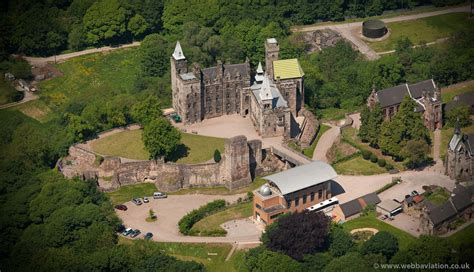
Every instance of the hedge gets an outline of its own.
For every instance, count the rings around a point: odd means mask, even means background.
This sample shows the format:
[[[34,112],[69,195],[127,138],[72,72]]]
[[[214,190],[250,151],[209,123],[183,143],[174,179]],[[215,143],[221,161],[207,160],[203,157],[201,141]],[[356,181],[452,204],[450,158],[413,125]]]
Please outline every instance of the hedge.
[[[186,235],[190,234],[190,231],[194,224],[205,217],[220,210],[226,206],[225,200],[219,199],[208,203],[205,205],[193,210],[184,216],[178,223],[180,232]]]

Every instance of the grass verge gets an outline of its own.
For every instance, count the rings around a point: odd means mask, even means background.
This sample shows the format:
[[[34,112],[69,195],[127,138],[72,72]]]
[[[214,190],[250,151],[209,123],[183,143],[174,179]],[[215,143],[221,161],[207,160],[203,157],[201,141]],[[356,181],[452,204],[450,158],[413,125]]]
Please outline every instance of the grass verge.
[[[131,244],[135,243],[156,248],[167,254],[175,257],[178,259],[186,261],[195,261],[203,264],[206,268],[206,270],[211,272],[218,271],[237,271],[233,269],[232,263],[225,262],[225,259],[232,247],[230,244],[215,244],[211,243],[207,244],[203,243],[178,243],[158,242],[138,240],[132,240],[121,237],[119,237],[119,244]]]
[[[303,154],[309,158],[312,158],[314,153],[315,147],[316,147],[319,140],[325,132],[331,128],[332,127],[322,124],[321,124],[316,137],[310,147],[303,149]]]
[[[458,32],[464,30],[473,29],[473,24],[470,24],[469,13],[451,13],[412,20],[390,23],[386,24],[391,33],[390,37],[382,41],[372,42],[367,42],[369,46],[373,48],[376,52],[380,52],[394,50],[397,41],[402,37],[408,37],[412,42],[415,45],[428,42],[433,42],[442,38],[449,37]]]
[[[117,191],[111,192],[106,193],[109,197],[113,205],[117,205],[131,200],[132,198],[137,197],[152,196],[153,192],[157,191],[156,186],[152,183],[140,183],[140,184],[121,186]]]
[[[206,217],[197,222],[191,229],[191,232],[197,233],[204,233],[208,232],[215,233],[222,233],[222,235],[212,235],[215,236],[225,236],[224,229],[219,226],[228,221],[236,219],[246,218],[252,216],[252,202],[247,202],[245,203],[241,203],[231,206],[227,207],[226,209]]]
[[[416,240],[416,238],[408,233],[403,231],[388,224],[376,218],[375,213],[370,214],[365,216],[361,216],[344,223],[343,226],[344,229],[349,232],[354,229],[370,227],[370,228],[374,228],[380,231],[386,231],[394,235],[398,239],[399,245],[401,250],[406,249],[408,245]]]
[[[373,175],[385,173],[386,169],[381,167],[374,163],[368,160],[364,160],[361,155],[359,155],[349,160],[334,164],[333,166],[335,170],[338,174],[347,175]]]

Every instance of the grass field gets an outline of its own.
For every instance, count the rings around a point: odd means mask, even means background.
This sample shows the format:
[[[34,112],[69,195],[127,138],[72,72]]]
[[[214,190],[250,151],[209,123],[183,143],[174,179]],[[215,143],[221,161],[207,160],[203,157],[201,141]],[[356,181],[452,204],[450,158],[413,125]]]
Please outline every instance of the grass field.
[[[337,163],[333,166],[335,170],[338,174],[347,175],[372,175],[381,174],[386,172],[385,168],[383,168],[372,162],[368,160],[364,160],[361,155],[351,159],[343,162]]]
[[[462,244],[474,244],[474,224],[471,223],[471,224],[463,229],[452,235],[446,238],[455,248],[459,248]]]
[[[443,103],[446,103],[452,101],[455,96],[466,93],[470,92],[474,92],[474,82],[470,82],[469,84],[464,84],[456,88],[449,88],[443,89],[441,90],[442,94],[441,95]]]
[[[158,191],[156,187],[153,183],[140,183],[140,184],[121,186],[117,191],[111,192],[106,193],[109,197],[113,205],[121,204],[130,200],[135,197],[139,197],[141,198],[145,196],[152,196],[154,191]]]
[[[4,80],[3,75],[0,78],[0,105],[1,105],[9,103],[14,102],[13,97],[16,94],[17,90],[8,82]]]
[[[332,127],[322,124],[321,124],[317,135],[315,140],[313,142],[310,147],[303,149],[303,154],[309,158],[312,158],[314,153],[315,148],[319,140],[324,133]]]
[[[440,205],[447,201],[449,199],[450,195],[451,194],[442,188],[439,188],[429,194],[425,194],[425,198],[431,202],[436,205]]]
[[[206,217],[199,221],[192,227],[191,231],[201,232],[204,231],[208,231],[223,230],[220,226],[221,224],[231,220],[245,218],[252,216],[252,202],[244,203],[238,204],[234,206],[229,207],[224,210],[211,215]]]
[[[93,141],[91,144],[93,151],[104,155],[117,156],[133,159],[145,160],[149,159],[149,155],[144,146],[142,140],[142,130],[131,130],[121,132]],[[184,133],[180,133],[182,137],[181,142],[187,150],[182,152],[183,148],[178,150],[171,160],[180,163],[203,163],[213,159],[214,150],[217,149],[222,153],[224,152],[224,147],[225,139]]]
[[[449,142],[451,139],[454,133],[454,128],[450,127],[446,127],[441,130],[441,138],[440,153],[440,157],[443,158],[446,156],[447,149]],[[474,133],[474,124],[469,126],[461,129],[462,132],[467,134],[472,133]]]
[[[362,216],[351,220],[342,224],[343,228],[347,231],[350,231],[354,229],[370,227],[370,228],[374,228],[380,231],[385,231],[389,232],[395,236],[396,236],[399,242],[400,249],[406,249],[408,245],[416,240],[416,238],[408,233],[403,231],[388,224],[376,218],[374,213],[373,213],[366,216]]]
[[[36,99],[38,100],[33,100],[19,105],[8,109],[9,110],[16,110],[20,111],[24,114],[43,123],[51,120],[54,116],[50,109],[45,102],[41,99]]]
[[[385,40],[376,42],[368,42],[369,45],[377,52],[389,51],[395,49],[396,41],[402,37],[408,37],[415,46],[423,42],[432,42],[442,38],[448,37],[459,31],[469,29],[473,29],[474,24],[469,21],[469,13],[451,13],[441,15],[423,18],[414,20],[390,23],[387,25],[391,33],[389,38]]]
[[[64,73],[64,76],[54,78],[40,83],[39,87],[41,91],[40,95],[48,101],[48,106],[54,111],[66,102],[71,101],[86,103],[98,100],[106,102],[108,98],[133,90],[137,75],[139,71],[138,58],[138,50],[135,48],[130,48],[107,53],[100,53],[87,55],[74,58],[54,66]]]
[[[206,270],[211,272],[216,271],[236,271],[233,267],[233,261],[225,262],[225,259],[231,249],[231,244],[207,244],[201,243],[197,244],[187,243],[171,243],[157,242],[138,240],[132,240],[121,237],[119,237],[119,244],[131,244],[135,243],[142,247],[148,246],[162,251],[167,254],[175,257],[178,259],[186,261],[195,261],[203,264],[206,268]]]

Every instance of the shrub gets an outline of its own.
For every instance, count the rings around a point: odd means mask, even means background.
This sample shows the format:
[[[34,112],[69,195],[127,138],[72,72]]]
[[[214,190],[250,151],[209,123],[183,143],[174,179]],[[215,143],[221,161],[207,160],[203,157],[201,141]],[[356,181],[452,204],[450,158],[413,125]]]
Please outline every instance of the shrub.
[[[385,166],[386,170],[390,171],[390,170],[394,169],[394,166],[390,164],[387,163]]]
[[[219,150],[217,149],[215,149],[214,154],[214,161],[217,163],[221,161],[221,154]]]
[[[387,258],[389,261],[392,257],[399,250],[398,241],[396,237],[390,233],[385,231],[380,231],[362,245],[361,252],[363,255],[372,254],[381,254]]]
[[[387,162],[383,159],[379,159],[381,160],[377,160],[379,161],[377,162],[380,167],[385,167],[386,163]]]
[[[104,161],[104,157],[103,157],[99,155],[95,155],[95,160],[94,164],[97,166],[100,166],[103,161]]]
[[[248,193],[247,191],[247,197],[248,201],[253,201],[254,194],[252,193],[254,192],[249,191]]]
[[[370,156],[370,161],[374,163],[377,163],[378,159],[376,155],[372,154]]]
[[[197,209],[193,210],[184,216],[178,223],[180,232],[186,235],[189,235],[191,229],[195,223],[207,216],[220,210],[226,206],[225,200],[215,200],[206,204]]]
[[[330,243],[329,252],[335,257],[339,257],[344,255],[353,247],[354,243],[353,243],[351,235],[340,228],[334,227],[331,232],[330,235]]]
[[[362,155],[365,160],[369,160],[371,156],[372,155],[370,151],[366,150],[362,150]]]

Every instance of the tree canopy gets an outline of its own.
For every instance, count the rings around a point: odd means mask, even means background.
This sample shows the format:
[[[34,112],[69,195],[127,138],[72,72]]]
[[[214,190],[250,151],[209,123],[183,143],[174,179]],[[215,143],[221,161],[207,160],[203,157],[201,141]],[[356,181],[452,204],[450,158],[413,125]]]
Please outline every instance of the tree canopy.
[[[148,151],[150,155],[150,159],[167,158],[175,151],[180,143],[181,135],[177,129],[171,125],[169,121],[163,118],[158,118],[153,120],[144,126],[143,134],[142,136],[145,147]]]

